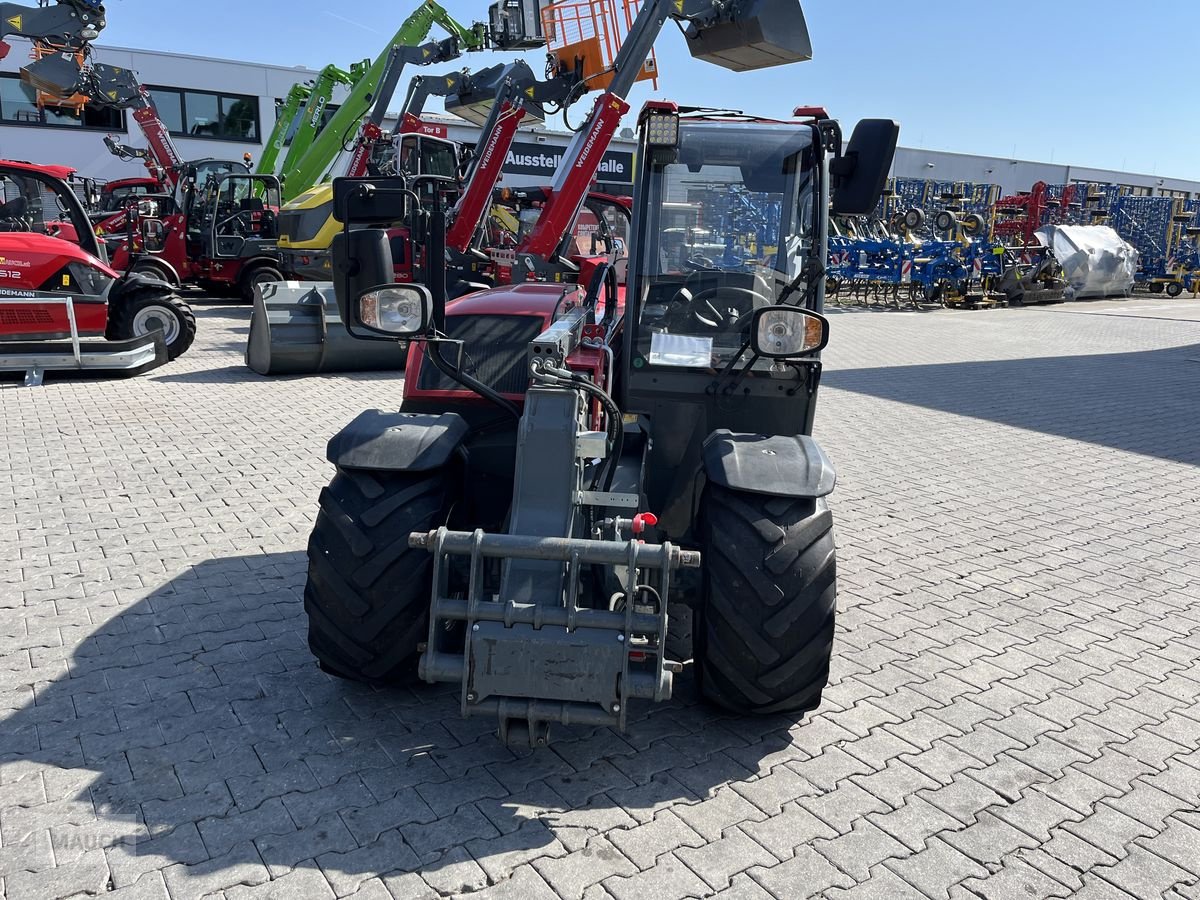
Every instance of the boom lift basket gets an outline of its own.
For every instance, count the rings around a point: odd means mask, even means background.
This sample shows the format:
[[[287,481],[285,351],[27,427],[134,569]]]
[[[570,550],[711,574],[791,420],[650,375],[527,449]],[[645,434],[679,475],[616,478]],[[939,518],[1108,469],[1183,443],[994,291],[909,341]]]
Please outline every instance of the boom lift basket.
[[[641,0],[578,0],[554,3],[542,9],[542,27],[549,55],[568,71],[574,71],[577,61],[582,63],[582,76],[589,91],[606,89],[613,79],[613,63],[641,7]],[[650,52],[636,80],[650,81],[657,90],[657,67],[655,54]]]

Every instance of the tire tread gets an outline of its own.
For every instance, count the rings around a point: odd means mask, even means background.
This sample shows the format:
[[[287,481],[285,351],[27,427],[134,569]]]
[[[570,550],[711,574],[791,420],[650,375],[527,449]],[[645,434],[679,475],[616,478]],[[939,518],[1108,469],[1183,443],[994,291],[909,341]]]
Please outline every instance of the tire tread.
[[[705,602],[697,632],[696,662],[702,693],[712,703],[738,713],[763,714],[807,711],[819,705],[828,676],[835,622],[836,564],[831,515],[823,499],[766,497],[710,486],[704,500]]]
[[[327,671],[355,680],[382,684],[414,675],[418,644],[426,639],[433,559],[427,551],[408,548],[409,532],[427,531],[444,523],[449,490],[446,472],[439,470],[420,473],[364,473],[340,470],[321,493],[319,513],[308,546],[309,571],[304,593],[305,608],[308,615],[310,648]]]

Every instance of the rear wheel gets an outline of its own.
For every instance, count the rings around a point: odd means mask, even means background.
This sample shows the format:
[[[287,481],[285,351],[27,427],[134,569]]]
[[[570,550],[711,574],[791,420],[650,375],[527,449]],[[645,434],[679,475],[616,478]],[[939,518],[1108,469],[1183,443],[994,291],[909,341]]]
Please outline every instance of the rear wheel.
[[[828,676],[834,632],[836,591],[836,565],[831,515],[824,499],[785,498],[751,494],[710,486],[703,503],[704,533],[704,601],[695,634],[697,672],[704,697],[716,705],[741,714],[799,713],[818,707]]]
[[[446,522],[451,494],[448,474],[443,468],[417,474],[339,469],[331,483],[321,492],[319,513],[308,546],[309,571],[303,599],[309,622],[309,647],[325,670],[344,678],[371,683],[384,683],[415,677],[419,643],[426,640],[431,593],[432,557],[426,550],[408,548],[409,533],[433,530]]]
[[[283,275],[278,269],[271,266],[258,266],[243,276],[240,282],[240,288],[242,299],[249,304],[254,301],[256,288],[267,284],[281,282],[285,280]]]
[[[169,359],[174,360],[192,345],[196,332],[196,320],[190,307],[172,290],[147,287],[131,290],[112,301],[107,336],[114,340],[127,340],[144,336],[156,330],[162,331]]]
[[[1167,296],[1172,298],[1179,297],[1183,292],[1183,285],[1178,282],[1171,282],[1166,285],[1166,292]]]

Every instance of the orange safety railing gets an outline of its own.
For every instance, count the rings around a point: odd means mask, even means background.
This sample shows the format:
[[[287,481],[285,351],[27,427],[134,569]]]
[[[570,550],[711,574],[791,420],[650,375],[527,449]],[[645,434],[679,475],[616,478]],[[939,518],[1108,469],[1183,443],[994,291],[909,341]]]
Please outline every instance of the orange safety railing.
[[[641,6],[641,0],[565,0],[545,6],[542,11],[542,24],[548,52],[565,68],[573,70],[577,61],[582,61],[584,79],[588,90],[604,90],[613,79],[612,67],[618,53]],[[637,81],[651,80],[657,89],[657,67],[655,55],[652,51],[643,65]]]

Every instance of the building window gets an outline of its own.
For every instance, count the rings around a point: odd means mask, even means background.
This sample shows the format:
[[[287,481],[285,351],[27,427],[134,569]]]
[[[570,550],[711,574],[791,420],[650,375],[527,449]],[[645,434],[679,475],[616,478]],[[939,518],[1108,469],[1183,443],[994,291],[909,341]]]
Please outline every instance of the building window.
[[[259,138],[259,116],[258,99],[254,96],[226,94],[161,87],[149,88],[149,93],[161,120],[172,135],[188,137],[204,137],[237,141],[248,140],[257,142]]]
[[[123,112],[115,109],[89,105],[78,111],[73,108],[55,107],[38,108],[35,91],[21,81],[18,75],[0,75],[0,124],[25,124],[95,129],[109,131],[124,131],[126,126]]]
[[[299,124],[303,118],[304,107],[302,105],[296,117],[289,126],[284,138],[284,146],[290,146]],[[325,107],[317,133],[327,126],[334,115],[341,106],[337,104],[329,104]],[[281,98],[275,98],[275,115],[277,120],[282,111],[285,101]]]

